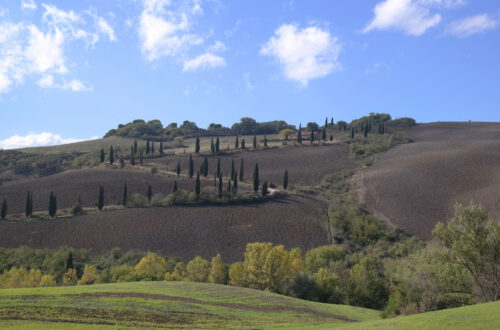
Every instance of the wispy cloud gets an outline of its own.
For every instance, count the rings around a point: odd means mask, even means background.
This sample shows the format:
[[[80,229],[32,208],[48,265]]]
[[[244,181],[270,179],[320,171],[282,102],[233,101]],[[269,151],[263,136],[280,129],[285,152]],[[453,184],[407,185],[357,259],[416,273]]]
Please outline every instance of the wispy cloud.
[[[211,53],[205,53],[194,58],[190,60],[185,61],[183,71],[193,71],[199,69],[213,68],[218,67],[222,67],[226,66],[226,62],[224,58],[218,56]]]
[[[22,0],[21,3],[21,8],[24,10],[36,10],[38,6],[34,0]]]
[[[332,36],[329,31],[313,26],[301,29],[296,24],[284,24],[276,30],[274,34],[267,43],[262,46],[259,54],[273,57],[279,62],[282,67],[285,77],[290,80],[299,82],[303,87],[307,86],[310,80],[324,77],[341,68],[338,58],[340,54],[341,48],[337,38]]]
[[[447,32],[452,35],[459,37],[466,37],[483,32],[494,29],[498,25],[498,21],[493,18],[487,14],[478,15],[469,17],[459,20],[453,22],[448,25]]]
[[[71,138],[64,138],[59,135],[47,132],[42,133],[30,133],[24,136],[16,135],[0,141],[0,149],[13,149],[30,147],[47,146],[63,144],[72,143],[81,141],[82,140]]]
[[[92,87],[85,86],[81,81],[75,79],[67,81],[62,78],[60,82],[56,82],[53,75],[48,75],[41,78],[37,83],[40,87],[45,88],[50,88],[66,90],[70,90],[75,92],[86,91],[91,91]]]

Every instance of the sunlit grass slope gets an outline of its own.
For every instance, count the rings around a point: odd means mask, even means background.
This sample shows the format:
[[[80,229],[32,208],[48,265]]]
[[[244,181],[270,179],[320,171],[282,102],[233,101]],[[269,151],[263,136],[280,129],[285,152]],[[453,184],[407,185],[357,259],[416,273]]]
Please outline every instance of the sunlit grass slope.
[[[182,282],[136,282],[132,283],[109,284],[67,287],[0,290],[0,328],[29,329],[42,329],[104,327],[134,327],[235,328],[313,327],[317,326],[334,327],[359,321],[375,320],[379,319],[379,311],[340,305],[333,305],[310,302],[256,290],[218,285]]]

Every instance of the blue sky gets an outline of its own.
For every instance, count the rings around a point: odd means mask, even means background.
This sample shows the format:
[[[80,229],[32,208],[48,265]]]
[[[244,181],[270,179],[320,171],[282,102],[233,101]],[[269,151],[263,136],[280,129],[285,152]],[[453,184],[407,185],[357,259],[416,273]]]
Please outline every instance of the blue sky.
[[[500,2],[491,0],[459,0],[287,1],[169,0],[87,0],[75,1],[53,0],[0,0],[0,108],[3,123],[0,133],[0,148],[61,143],[103,135],[107,130],[137,118],[161,120],[165,124],[190,120],[203,127],[213,122],[229,125],[247,115],[260,121],[283,119],[293,124],[324,120],[325,115],[348,121],[371,112],[389,112],[395,117],[410,116],[424,122],[440,120],[473,120],[500,121]]]

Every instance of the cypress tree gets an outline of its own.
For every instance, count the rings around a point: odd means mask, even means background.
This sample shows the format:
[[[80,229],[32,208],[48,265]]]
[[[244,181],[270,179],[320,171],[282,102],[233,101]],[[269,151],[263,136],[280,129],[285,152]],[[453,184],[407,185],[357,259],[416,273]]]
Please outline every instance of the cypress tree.
[[[195,152],[198,153],[200,152],[200,141],[199,137],[196,137],[195,148]]]
[[[326,129],[328,125],[328,119],[326,116],[325,121],[324,128]]]
[[[5,220],[7,215],[7,203],[6,199],[3,199],[1,205],[0,216],[2,220]]]
[[[240,137],[236,136],[235,145],[235,149],[239,149],[239,138]]]
[[[120,157],[120,162],[119,160],[120,164],[120,168],[124,168],[125,166],[125,161],[123,157]]]
[[[244,175],[244,162],[242,157],[240,161],[240,166],[239,177],[240,181],[243,181]]]
[[[154,154],[155,152],[155,141],[153,140],[151,144],[151,153]]]
[[[311,131],[311,136],[310,141],[312,145],[314,142],[315,137],[314,132],[314,130]]]
[[[364,133],[364,137],[366,138],[368,134],[368,125],[365,125]]]
[[[130,164],[133,166],[135,166],[135,160],[134,149],[135,148],[131,147],[131,153]]]
[[[55,193],[51,191],[49,197],[49,216],[51,217],[55,217],[57,210],[57,201]]]
[[[218,153],[220,149],[220,144],[219,137],[216,138],[215,148],[215,152]]]
[[[139,153],[139,162],[142,166],[143,162],[143,150],[141,149]]]
[[[253,140],[253,148],[256,149],[257,149],[257,139],[256,135],[254,135]]]
[[[150,185],[148,185],[147,196],[148,201],[151,202],[152,196],[152,186]]]
[[[191,153],[190,155],[189,160],[189,178],[192,178],[194,174],[194,165]]]
[[[125,182],[123,190],[122,199],[122,205],[125,206],[127,205],[128,199],[128,192],[127,183]]]
[[[299,128],[297,136],[297,142],[300,144],[302,144],[302,135],[301,128],[301,124],[299,124]]]
[[[105,153],[103,149],[101,147],[100,156],[100,161],[102,164],[105,160]]]
[[[253,188],[254,192],[257,192],[259,188],[259,170],[257,162],[255,165],[253,176]]]
[[[195,186],[195,192],[198,197],[200,194],[200,172],[197,172],[197,174]]]
[[[331,117],[331,127],[333,130],[334,126],[334,119],[335,118]]]
[[[329,139],[331,143],[332,141],[333,143],[334,138],[333,134],[332,136],[331,134]]]
[[[178,181],[174,180],[173,191],[173,193],[176,193],[178,191],[178,187],[177,182]]]
[[[98,201],[97,206],[100,211],[104,206],[104,189],[102,185],[99,188],[99,189]]]
[[[109,161],[112,166],[114,162],[114,153],[113,146],[110,147]]]
[[[267,181],[265,181],[262,186],[262,196],[264,196],[268,195],[268,186]]]
[[[207,157],[204,158],[203,167],[203,173],[204,177],[207,177],[209,169],[209,165]]]
[[[288,174],[287,170],[285,170],[283,180],[283,188],[285,191],[288,187]]]
[[[218,198],[221,198],[222,196],[222,188],[223,182],[222,175],[223,174],[219,175],[219,179],[218,192]]]
[[[180,162],[178,162],[176,168],[176,174],[179,176],[181,172],[181,167]]]
[[[150,151],[150,143],[149,139],[147,139],[146,148],[146,155],[149,155]]]
[[[235,193],[238,186],[238,173],[236,172],[234,176],[233,183],[233,188],[235,191]]]
[[[227,188],[227,192],[230,193],[231,191],[231,181],[229,178]]]
[[[234,180],[235,172],[234,159],[232,159],[231,168],[231,180]]]
[[[214,180],[214,187],[217,187],[217,178],[216,173],[213,174]]]
[[[65,266],[67,272],[70,269],[74,269],[73,258],[72,252],[70,251],[68,258],[67,258]]]
[[[264,147],[267,148],[268,147],[267,142],[267,137],[268,136],[264,135]]]
[[[26,201],[25,214],[27,218],[32,216],[33,202],[32,197],[32,193],[28,192],[27,195]]]
[[[136,140],[135,138],[133,148],[133,153],[136,154],[137,154],[138,148],[137,138]]]
[[[211,139],[211,152],[214,153],[215,153],[215,147],[213,137]]]
[[[355,131],[353,126],[351,130],[351,139],[354,139],[355,135]]]
[[[217,163],[216,174],[218,178],[221,174],[220,158],[217,159]]]
[[[326,129],[327,128],[323,128],[322,135],[322,140],[326,141],[327,140]]]
[[[160,155],[163,155],[163,142],[161,139],[160,143],[159,150]]]
[[[242,139],[241,144],[241,148],[244,149],[246,148],[245,143],[245,139]]]

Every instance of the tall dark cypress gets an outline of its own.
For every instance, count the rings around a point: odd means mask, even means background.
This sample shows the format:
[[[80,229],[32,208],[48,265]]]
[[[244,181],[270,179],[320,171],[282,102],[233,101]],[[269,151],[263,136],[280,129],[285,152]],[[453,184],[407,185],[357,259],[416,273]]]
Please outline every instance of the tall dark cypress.
[[[73,258],[73,257],[71,250],[66,261],[65,267],[66,271],[70,269],[74,269]]]
[[[146,155],[149,155],[150,151],[150,143],[149,139],[147,139],[146,148]]]
[[[240,181],[243,181],[244,175],[244,162],[242,157],[240,161],[240,166],[239,177]]]
[[[143,153],[143,149],[141,149],[139,153],[139,162],[142,166],[143,162],[143,156],[144,158]]]
[[[328,117],[326,117],[325,120],[324,128],[326,129],[328,125]]]
[[[199,137],[196,137],[195,148],[195,152],[198,153],[200,152],[200,141]]]
[[[297,142],[300,144],[302,144],[302,133],[301,124],[299,124],[299,128],[297,136]]]
[[[176,174],[179,176],[181,172],[181,167],[180,162],[178,162],[176,168]]]
[[[231,188],[232,184],[231,185],[231,181],[229,178],[227,186],[227,192],[230,193],[231,192]]]
[[[268,195],[268,185],[267,181],[265,181],[262,186],[262,196],[264,196]]]
[[[239,149],[239,138],[240,137],[236,136],[235,145],[235,149]]]
[[[192,156],[190,153],[189,160],[189,178],[192,178],[194,174],[194,163],[192,157]]]
[[[99,210],[102,210],[104,206],[104,189],[102,185],[100,186],[99,187],[99,192],[97,206]]]
[[[33,204],[32,193],[28,191],[26,201],[25,214],[27,218],[32,216]]]
[[[311,136],[310,141],[312,145],[314,142],[315,137],[314,130],[311,130]]]
[[[177,182],[178,181],[174,180],[173,191],[173,193],[176,193],[178,191],[178,187]]]
[[[268,136],[264,135],[264,146],[266,149],[268,145],[267,144],[267,137]]]
[[[289,171],[285,170],[283,180],[283,188],[285,191],[288,187],[288,172]]]
[[[353,126],[351,130],[351,139],[354,139],[355,135],[355,131]]]
[[[135,138],[133,148],[133,153],[136,154],[137,154],[138,148],[137,138],[136,140]]]
[[[322,135],[322,140],[325,141],[327,140],[326,129],[327,128],[323,128]]]
[[[243,138],[241,142],[241,149],[245,149],[246,148],[245,143],[245,139]]]
[[[334,126],[334,119],[335,118],[331,117],[331,127],[333,130]]]
[[[153,140],[151,144],[151,153],[154,154],[155,152],[155,141]]]
[[[133,166],[135,166],[135,160],[134,147],[131,147],[131,151],[130,164]]]
[[[219,176],[218,193],[218,198],[221,198],[222,196],[223,187],[223,183],[222,174],[220,175]]]
[[[255,165],[253,176],[253,188],[254,192],[257,192],[259,188],[259,170],[257,162]]]
[[[159,151],[160,155],[163,155],[163,142],[161,139],[160,142]]]
[[[54,218],[57,212],[57,199],[55,193],[51,191],[49,197],[49,216]]]
[[[123,190],[122,199],[122,205],[125,206],[127,205],[128,199],[128,190],[127,183],[125,182]]]
[[[220,158],[217,159],[217,163],[216,174],[218,178],[221,175],[221,171]]]
[[[218,136],[216,139],[215,147],[215,151],[217,154],[220,150],[220,141]]]
[[[232,159],[231,168],[231,180],[234,180],[235,172],[234,159]]]
[[[114,150],[112,145],[110,148],[109,157],[109,161],[112,166],[114,162]]]
[[[253,148],[256,149],[257,149],[257,139],[256,135],[254,135],[253,140]]]
[[[236,190],[238,186],[238,174],[236,171],[234,176],[233,183],[233,188],[236,193]]]
[[[101,147],[100,156],[100,161],[102,164],[105,160],[105,153],[103,149]]]
[[[151,202],[152,198],[152,186],[150,185],[148,185],[147,196],[148,202]]]
[[[1,205],[0,214],[0,218],[3,220],[5,220],[7,216],[7,203],[6,199],[3,199]]]
[[[366,138],[368,135],[368,125],[365,125],[364,132],[364,137]]]
[[[211,152],[214,153],[215,153],[215,147],[213,137],[211,139]]]
[[[209,165],[207,157],[205,157],[203,163],[203,173],[204,177],[207,177],[209,169]]]
[[[200,172],[197,172],[197,174],[195,186],[195,192],[198,197],[200,194]]]

